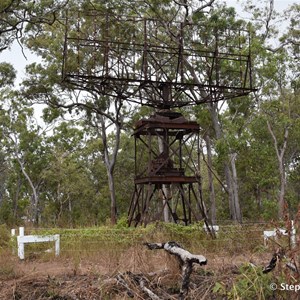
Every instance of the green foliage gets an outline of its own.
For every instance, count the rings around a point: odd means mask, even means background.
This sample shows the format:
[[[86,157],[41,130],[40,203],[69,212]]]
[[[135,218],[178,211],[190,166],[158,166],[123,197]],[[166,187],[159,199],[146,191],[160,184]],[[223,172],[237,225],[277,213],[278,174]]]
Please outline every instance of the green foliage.
[[[250,264],[244,264],[239,269],[239,275],[234,278],[232,282],[229,286],[222,282],[216,282],[213,289],[213,294],[219,297],[226,297],[226,299],[256,299],[260,300],[273,299],[291,299],[291,291],[285,291],[281,290],[281,284],[288,282],[285,274],[280,272],[263,274],[261,267],[257,267]],[[278,289],[272,289],[275,285]]]
[[[239,298],[244,299],[267,299],[273,295],[273,291],[269,288],[271,283],[273,279],[271,274],[263,274],[261,268],[257,268],[251,265],[247,265],[240,268],[241,275],[237,277],[229,294],[234,300]]]
[[[95,3],[88,1],[38,1],[39,6],[32,1],[4,1],[0,3],[0,11],[7,22],[1,22],[0,51],[10,46],[16,36],[22,36],[21,40],[42,59],[41,63],[34,63],[27,66],[27,74],[20,91],[14,90],[15,70],[7,63],[0,63],[0,135],[1,139],[0,182],[0,220],[5,223],[20,222],[20,217],[29,214],[34,187],[38,196],[38,206],[42,222],[47,225],[75,226],[105,223],[110,212],[110,191],[108,186],[107,171],[109,167],[104,158],[105,150],[111,160],[116,140],[116,128],[111,127],[111,122],[116,122],[124,131],[121,135],[117,162],[113,167],[119,216],[126,215],[134,184],[134,143],[130,135],[136,121],[154,112],[150,107],[129,107],[123,101],[119,117],[115,116],[116,108],[112,98],[98,94],[96,85],[91,87],[91,94],[75,91],[67,84],[61,85],[61,73],[64,44],[65,25],[61,20],[69,7],[70,35],[76,38],[78,34],[76,10],[86,11],[96,9],[101,13],[107,12],[138,17],[153,17],[163,20],[191,21],[199,25],[199,31],[193,33],[197,38],[191,47],[199,52],[205,48],[215,52],[215,32],[226,33],[227,28],[240,30],[246,26],[252,30],[251,52],[253,56],[255,86],[258,90],[254,97],[246,96],[230,100],[226,105],[209,104],[183,109],[184,115],[199,122],[201,136],[209,135],[212,145],[212,170],[216,176],[213,181],[216,197],[218,219],[229,219],[228,196],[224,190],[225,180],[224,164],[229,163],[231,153],[237,153],[236,164],[239,196],[244,215],[248,219],[273,219],[276,215],[277,196],[280,182],[275,145],[267,125],[269,121],[280,149],[285,141],[283,130],[288,127],[287,147],[283,157],[286,180],[286,197],[291,214],[296,209],[300,195],[298,158],[300,141],[299,102],[299,29],[299,5],[294,5],[282,14],[288,25],[282,36],[276,29],[277,14],[248,1],[248,10],[253,16],[251,25],[238,18],[234,8],[215,4],[208,10],[197,9],[200,4],[192,1],[187,14],[184,6],[169,0],[161,1],[122,1],[118,0]],[[108,31],[114,41],[123,38],[130,43],[133,38],[144,40],[144,33],[133,26],[121,27],[115,22]],[[78,55],[70,52],[70,66],[72,73],[77,71],[78,58],[84,60],[90,72],[95,60],[100,64],[104,57],[91,47],[85,54],[82,50]],[[235,83],[235,79],[246,72],[240,69],[240,62],[233,60],[229,62],[219,62],[222,84]],[[94,19],[81,18],[80,31],[84,37],[97,34],[99,39],[106,38],[101,24],[93,24]],[[33,103],[44,103],[44,125],[51,125],[51,130],[46,134],[34,120]],[[237,44],[245,46],[246,36],[219,39],[221,49],[234,52]],[[176,45],[173,34],[178,28],[168,27],[170,35],[166,33],[164,25],[158,25],[157,34],[165,44]],[[210,192],[206,164],[201,161],[201,174],[204,199],[208,203]],[[108,128],[105,145],[98,115],[105,116],[104,126]],[[269,51],[271,38],[282,45],[275,51]],[[197,74],[205,81],[206,71],[194,65]],[[268,17],[270,12],[269,32],[265,32],[263,19]],[[214,64],[211,58],[206,57],[206,65]],[[171,236],[181,228],[177,227],[169,232]],[[186,45],[190,44],[190,36],[186,35]],[[136,63],[137,71],[141,68],[139,59]],[[126,219],[122,218],[118,226],[124,225]],[[213,119],[212,110],[216,112],[217,120]],[[170,79],[174,74],[174,69],[170,68]],[[220,133],[216,127],[214,121],[218,122]],[[31,185],[25,174],[31,179]],[[186,78],[187,82],[194,78]]]
[[[2,62],[1,64],[0,62],[0,88],[4,87],[5,86],[12,86],[16,77],[16,72],[12,65],[11,64]]]
[[[11,238],[9,230],[8,230],[6,225],[5,224],[1,224],[0,227],[0,249],[6,248],[10,243]]]
[[[277,218],[278,210],[278,206],[277,201],[265,199],[263,199],[262,204],[263,208],[262,213],[261,215],[264,220],[269,221],[273,220]]]
[[[14,218],[12,212],[12,203],[11,203],[7,199],[3,200],[0,206],[0,223],[11,224],[15,223],[14,222]]]

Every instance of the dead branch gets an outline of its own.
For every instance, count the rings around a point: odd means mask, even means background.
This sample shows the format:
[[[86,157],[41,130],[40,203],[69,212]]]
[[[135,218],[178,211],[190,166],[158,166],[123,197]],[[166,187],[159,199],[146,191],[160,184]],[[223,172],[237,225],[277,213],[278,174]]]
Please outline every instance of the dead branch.
[[[119,285],[120,286],[126,291],[128,297],[130,298],[134,298],[134,297],[137,293],[137,289],[147,295],[150,299],[155,300],[163,300],[159,296],[154,293],[150,288],[151,282],[142,274],[135,274],[129,271],[128,271],[124,273],[118,273],[114,278],[110,278],[104,281],[105,284],[111,284],[115,286]]]
[[[278,258],[278,254],[276,253],[275,253],[272,258],[268,265],[265,267],[264,267],[262,272],[265,274],[268,273],[273,270],[276,266]]]
[[[274,253],[272,258],[268,265],[265,267],[264,267],[262,272],[265,274],[271,272],[276,266],[278,261],[282,260],[287,258],[284,253],[285,252],[279,251],[278,251]],[[286,262],[285,264],[287,268],[298,274],[299,274],[299,269],[298,271],[297,265],[291,262]]]
[[[201,265],[207,265],[207,260],[204,256],[200,255],[195,255],[184,249],[178,244],[175,242],[168,242],[166,243],[144,243],[150,250],[163,249],[170,254],[175,256],[179,261],[181,267],[182,277],[182,281],[180,290],[179,299],[182,300],[186,299],[188,293],[190,281],[190,276],[192,272],[194,263]]]

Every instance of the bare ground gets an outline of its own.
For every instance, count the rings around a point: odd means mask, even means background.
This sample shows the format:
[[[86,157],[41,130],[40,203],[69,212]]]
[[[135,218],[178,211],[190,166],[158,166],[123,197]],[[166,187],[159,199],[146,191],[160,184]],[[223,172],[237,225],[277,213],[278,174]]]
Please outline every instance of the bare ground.
[[[76,260],[68,258],[38,258],[32,257],[22,261],[10,256],[6,260],[2,258],[0,262],[1,266],[0,281],[0,300],[19,299],[34,300],[53,299],[58,300],[85,299],[89,300],[98,299],[151,299],[138,289],[138,285],[131,275],[136,274],[145,275],[148,287],[164,300],[170,299],[177,299],[180,285],[180,275],[177,262],[162,251],[152,252],[143,251],[142,254],[132,253],[128,251],[114,263],[108,259],[109,256],[104,257],[80,259]],[[190,293],[191,299],[215,299],[211,292],[216,282],[221,282],[229,284],[238,273],[238,267],[250,261],[258,265],[265,265],[270,259],[270,255],[260,255],[252,258],[250,254],[230,256],[225,254],[223,255],[205,255],[208,259],[208,265],[204,267],[196,267],[191,278]],[[118,279],[120,275],[125,280],[127,287]]]

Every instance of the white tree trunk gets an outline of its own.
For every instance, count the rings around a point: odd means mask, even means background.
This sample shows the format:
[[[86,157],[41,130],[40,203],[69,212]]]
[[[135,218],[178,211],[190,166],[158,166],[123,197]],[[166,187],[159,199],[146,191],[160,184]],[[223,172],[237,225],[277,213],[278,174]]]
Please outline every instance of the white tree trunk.
[[[211,141],[209,136],[207,134],[205,137],[207,153],[207,159],[208,169],[207,167],[208,173],[209,188],[210,208],[210,212],[211,224],[214,225],[216,224],[216,205],[215,192],[213,180],[212,165],[212,156]]]
[[[236,153],[232,153],[234,154],[231,154],[231,160],[232,178],[232,182],[233,200],[233,207],[235,218],[234,220],[238,221],[240,224],[242,221],[242,217],[239,200],[238,189],[238,183],[237,176],[236,165],[235,163],[237,154]]]
[[[170,189],[170,185],[163,184],[162,186],[163,194],[163,212],[164,222],[170,222],[169,209],[167,203],[168,199],[169,201],[169,196],[171,193]],[[164,137],[159,137],[158,140],[159,152],[162,153],[165,151],[168,153],[169,152],[167,148],[168,141],[164,139],[166,138]]]
[[[285,205],[285,195],[286,179],[284,163],[284,155],[287,147],[287,143],[289,132],[289,128],[287,125],[284,129],[284,140],[282,145],[280,149],[278,143],[278,142],[272,127],[269,121],[267,121],[267,123],[268,129],[271,135],[273,140],[277,158],[278,162],[278,166],[280,183],[280,187],[278,195],[278,215],[280,219],[283,219],[284,215]]]
[[[117,221],[117,203],[115,190],[114,171],[117,155],[119,149],[120,141],[121,128],[119,123],[115,121],[115,128],[116,126],[115,135],[115,141],[112,153],[110,153],[109,144],[108,144],[106,127],[105,120],[104,116],[100,115],[99,117],[101,125],[101,137],[103,144],[103,161],[105,165],[107,173],[108,182],[110,194],[110,201],[111,219],[111,223],[114,225]]]
[[[18,153],[15,153],[16,157],[17,160],[21,168],[21,170],[23,174],[27,180],[32,190],[33,195],[32,193],[31,210],[31,214],[30,219],[34,221],[34,223],[38,223],[38,212],[39,198],[37,190],[32,181],[30,177],[26,171],[24,165],[23,161],[19,158]]]
[[[241,213],[240,206],[236,204],[236,199],[235,192],[237,195],[237,187],[234,192],[234,189],[233,176],[231,176],[230,167],[228,161],[224,162],[224,167],[225,179],[227,188],[229,204],[230,215],[232,220],[240,222],[242,214]],[[222,139],[223,135],[220,124],[218,119],[218,115],[216,103],[212,103],[210,106],[210,110],[214,128],[217,140],[218,139]]]

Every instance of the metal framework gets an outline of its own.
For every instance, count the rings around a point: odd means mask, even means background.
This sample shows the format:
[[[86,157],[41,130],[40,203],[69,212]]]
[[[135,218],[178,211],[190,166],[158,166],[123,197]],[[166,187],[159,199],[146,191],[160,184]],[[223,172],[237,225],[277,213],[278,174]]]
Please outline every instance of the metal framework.
[[[175,223],[182,222],[187,225],[196,220],[207,219],[204,203],[201,194],[201,185],[199,167],[199,125],[184,118],[180,113],[174,112],[174,108],[189,105],[195,105],[229,99],[246,95],[253,91],[250,47],[251,41],[249,32],[240,28],[219,29],[211,25],[174,22],[136,17],[127,17],[90,11],[89,13],[71,12],[66,19],[66,29],[62,72],[64,83],[72,85],[79,89],[93,91],[99,94],[156,108],[156,113],[147,119],[140,120],[136,125],[134,133],[135,145],[135,187],[128,214],[129,225],[147,224],[153,220],[160,219],[166,207]]]
[[[166,206],[174,222],[181,222],[186,225],[192,223],[193,220],[199,220],[205,217],[205,211],[201,200],[198,193],[199,191],[200,175],[197,170],[199,165],[199,125],[195,122],[188,121],[181,114],[165,110],[156,113],[149,118],[138,121],[134,132],[135,144],[135,189],[130,205],[128,217],[129,225],[146,224],[154,220],[161,219],[162,214]]]
[[[92,11],[83,13],[79,12],[73,13],[66,20],[66,30],[62,72],[64,81],[70,83],[80,89],[92,89],[104,95],[122,97],[122,99],[153,107],[166,108],[230,99],[248,94],[252,89],[252,74],[250,49],[251,39],[248,31],[240,29],[218,29],[199,24],[186,24],[175,22],[165,22],[161,20],[119,16]],[[170,87],[170,97],[166,102],[161,85]]]

